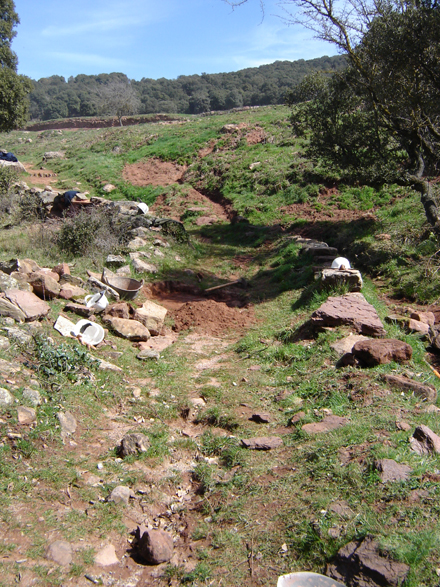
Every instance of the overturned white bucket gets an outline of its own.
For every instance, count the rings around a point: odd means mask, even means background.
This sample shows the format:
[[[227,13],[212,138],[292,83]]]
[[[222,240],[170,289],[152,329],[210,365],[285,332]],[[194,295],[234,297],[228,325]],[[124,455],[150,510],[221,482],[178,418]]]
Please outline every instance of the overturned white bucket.
[[[351,267],[350,263],[348,259],[341,257],[337,257],[339,258],[334,259],[331,266],[332,269],[338,269],[342,268],[346,269],[350,269]]]
[[[100,325],[85,319],[82,319],[75,325],[71,333],[75,337],[80,337],[82,343],[94,346],[100,343],[104,338],[105,333],[103,328]]]
[[[328,577],[318,574],[310,572],[298,572],[278,577],[277,587],[345,587],[344,585]]]

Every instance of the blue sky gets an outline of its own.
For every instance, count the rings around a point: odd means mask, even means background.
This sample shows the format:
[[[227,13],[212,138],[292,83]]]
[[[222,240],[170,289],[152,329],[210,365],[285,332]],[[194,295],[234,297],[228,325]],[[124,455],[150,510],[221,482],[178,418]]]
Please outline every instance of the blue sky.
[[[69,76],[117,72],[125,73],[130,79],[155,78],[175,78],[179,75],[228,72],[282,60],[310,59],[335,53],[335,47],[313,39],[311,32],[296,26],[289,26],[279,17],[280,9],[276,6],[277,0],[266,0],[264,20],[260,10],[259,0],[249,0],[245,5],[234,10],[221,0],[14,0],[21,22],[12,46],[19,59],[18,72],[34,79],[56,75]]]

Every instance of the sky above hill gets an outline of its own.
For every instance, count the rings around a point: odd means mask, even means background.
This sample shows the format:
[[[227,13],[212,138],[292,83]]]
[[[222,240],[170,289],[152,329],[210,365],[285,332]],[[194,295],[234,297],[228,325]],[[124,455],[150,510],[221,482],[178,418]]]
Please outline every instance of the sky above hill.
[[[18,72],[34,79],[56,75],[67,77],[79,75],[118,72],[125,73],[130,79],[155,78],[175,78],[180,75],[227,72],[284,60],[308,59],[337,53],[331,45],[315,40],[311,32],[296,26],[290,26],[278,16],[282,11],[275,0],[266,0],[264,18],[261,11],[259,0],[250,0],[244,5],[234,10],[221,0],[14,0],[21,22],[12,46],[19,59]]]

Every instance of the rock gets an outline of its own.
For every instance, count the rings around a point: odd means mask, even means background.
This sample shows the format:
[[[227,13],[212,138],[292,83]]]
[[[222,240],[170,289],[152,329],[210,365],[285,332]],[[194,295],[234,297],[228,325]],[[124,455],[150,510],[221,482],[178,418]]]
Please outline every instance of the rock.
[[[288,424],[290,426],[294,425],[302,420],[305,416],[306,415],[304,411],[300,411],[295,414],[289,419]]]
[[[353,510],[350,507],[347,502],[343,501],[341,502],[337,502],[330,505],[329,508],[331,511],[335,513],[340,517],[344,519],[350,519],[354,514]]]
[[[4,292],[9,289],[20,289],[19,287],[19,283],[15,278],[10,275],[7,274],[2,271],[0,271],[0,292]]]
[[[9,289],[19,289],[23,291],[27,291],[32,292],[33,290],[32,286],[29,284],[27,280],[28,276],[26,273],[12,272],[9,277],[13,278],[17,282],[17,286]]]
[[[110,566],[118,563],[119,561],[116,555],[115,548],[113,544],[109,544],[99,550],[95,556],[95,563],[104,566]]]
[[[272,422],[273,418],[272,417],[269,413],[263,412],[257,412],[252,415],[252,416],[248,419],[257,423],[268,423]]]
[[[41,268],[34,260],[26,258],[28,259],[18,260],[18,271],[21,273],[30,273],[37,272],[41,270]]]
[[[70,268],[68,264],[63,262],[59,264],[52,268],[52,271],[57,274],[58,274],[60,278],[66,275],[70,275]]]
[[[255,437],[248,439],[242,439],[241,442],[244,447],[249,449],[256,450],[269,450],[277,448],[283,446],[283,440],[279,437]]]
[[[108,183],[104,185],[102,189],[104,192],[109,193],[116,189],[116,188],[117,187],[112,184]],[[118,152],[114,150],[116,147],[113,150],[113,152]]]
[[[130,320],[108,316],[103,320],[119,335],[132,341],[147,341],[150,337],[150,332],[139,322],[135,320]]]
[[[70,302],[64,306],[64,311],[75,313],[75,314],[85,318],[89,318],[95,314],[95,310],[84,305],[74,302]]]
[[[171,332],[173,333],[151,337],[148,342],[139,343],[140,350],[153,350],[159,353],[170,346],[175,343],[178,337],[177,333]]]
[[[68,565],[72,563],[72,549],[70,543],[63,541],[59,540],[52,543],[49,547],[47,553],[47,558],[59,564],[64,566]]]
[[[159,360],[160,358],[160,353],[154,350],[150,349],[145,349],[138,353],[136,357],[140,360],[146,360],[150,359]]]
[[[404,582],[410,570],[409,566],[404,563],[397,562],[380,554],[379,545],[371,536],[366,536],[363,540],[351,542],[340,549],[332,563],[327,564],[326,575],[347,585],[359,587],[398,587]]]
[[[20,328],[16,327],[7,327],[5,329],[7,333],[8,338],[14,341],[14,342],[22,345],[26,345],[32,342],[32,336]]]
[[[116,270],[116,274],[117,276],[130,277],[131,275],[131,267],[128,265],[123,265],[125,266],[120,267]]]
[[[142,560],[149,564],[156,565],[167,562],[173,557],[173,539],[170,534],[160,529],[146,529],[143,531],[142,527],[138,527],[139,538],[137,548],[138,554]]]
[[[41,404],[41,396],[38,390],[31,388],[27,387],[23,389],[23,399],[27,401],[33,405],[35,407]]]
[[[136,309],[134,315],[134,319],[142,323],[150,332],[151,336],[158,336],[160,333],[164,325],[164,321],[167,313],[167,309],[153,302],[148,300],[139,308]]]
[[[137,250],[147,245],[147,242],[143,239],[139,237],[136,237],[130,241],[127,245],[128,249],[132,250],[133,251]]]
[[[12,162],[8,161],[0,160],[0,167],[7,167],[13,169],[19,173],[25,173],[26,169],[23,164],[17,161],[18,162]]]
[[[434,453],[440,453],[440,437],[436,434],[428,427],[424,425],[420,425],[415,430],[410,440],[411,449],[421,455],[430,455]]]
[[[64,412],[58,412],[57,417],[61,426],[61,435],[66,436],[71,435],[75,433],[77,427],[77,423],[75,417],[68,411]]]
[[[389,363],[393,361],[400,363],[408,362],[412,356],[412,347],[408,344],[402,341],[395,339],[382,339],[380,340],[373,340],[361,341],[355,344],[352,351],[353,355],[361,362],[370,367]]]
[[[63,158],[65,157],[65,153],[61,151],[48,151],[50,152],[45,152],[43,156],[43,160],[48,160],[52,159]]]
[[[36,294],[44,299],[51,299],[59,296],[61,289],[59,284],[55,280],[48,276],[35,273],[33,273],[28,277],[28,281]]]
[[[46,275],[50,277],[55,281],[58,283],[60,281],[60,277],[58,274],[58,273],[53,272],[51,269],[47,268],[42,268],[34,272],[37,274],[44,275]]]
[[[9,340],[5,337],[4,336],[0,336],[0,350],[6,350],[10,348],[10,344]]]
[[[306,424],[302,426],[302,430],[310,434],[326,433],[337,429],[342,427],[347,424],[348,420],[346,418],[333,415],[328,415],[320,422]]]
[[[5,407],[9,406],[14,403],[14,398],[8,390],[4,388],[0,388],[0,407]]]
[[[379,472],[379,476],[382,482],[404,481],[408,480],[411,472],[412,472],[412,468],[407,465],[399,463],[391,459],[382,459],[375,462],[375,469]]]
[[[55,322],[53,327],[64,337],[71,337],[71,334],[75,326],[75,324],[60,314]]]
[[[138,258],[136,258],[132,260],[133,267],[135,272],[138,273],[157,273],[157,268],[155,265],[147,263]]]
[[[73,299],[80,299],[85,297],[88,293],[87,291],[80,287],[73,284],[67,284],[63,283],[60,290],[59,295],[60,298],[68,300]]]
[[[134,455],[142,453],[147,451],[150,445],[149,439],[146,435],[139,433],[133,433],[131,434],[127,434],[122,438],[121,443],[118,449],[118,454],[123,458],[129,455]]]
[[[19,307],[4,298],[0,298],[0,316],[9,317],[20,323],[25,322],[26,317],[24,313]]]
[[[124,265],[126,261],[125,262],[125,257],[124,257],[120,255],[113,255],[109,254],[106,259],[106,265],[110,267],[120,267]]]
[[[8,275],[19,270],[19,268],[20,264],[18,259],[12,259],[8,261],[0,261],[0,271]]]
[[[408,322],[407,329],[408,327],[408,331],[421,334],[426,335],[429,333],[429,325],[425,323],[411,318]]]
[[[27,322],[41,319],[49,314],[50,307],[46,302],[40,299],[33,293],[16,289],[6,290],[5,294],[9,301],[19,307],[24,314]]]
[[[6,377],[10,375],[14,375],[19,372],[20,372],[20,364],[14,363],[9,362],[3,359],[0,359],[0,374]]]
[[[130,305],[125,302],[118,302],[108,306],[105,311],[104,316],[110,316],[127,320],[129,320],[131,316],[131,309]]]
[[[62,287],[66,285],[74,285],[78,287],[83,287],[85,282],[84,281],[84,280],[79,277],[66,273],[64,273],[60,278],[59,285],[60,283],[60,287]]]
[[[28,407],[22,406],[17,407],[17,417],[19,425],[28,425],[36,421],[36,413],[35,409]]]
[[[381,337],[385,335],[385,330],[373,306],[367,302],[363,295],[359,293],[350,293],[343,296],[333,297],[329,297],[325,303],[312,314],[311,319],[312,324],[318,327],[348,325],[353,327],[358,332],[367,336]]]
[[[350,335],[342,339],[340,339],[330,345],[332,349],[333,349],[341,356],[347,353],[351,353],[353,346],[358,342],[362,340],[369,340],[367,336],[359,335],[350,334]]]
[[[109,371],[114,372],[123,372],[123,369],[111,363],[101,359],[98,359],[99,363],[99,367],[98,365],[99,370]]]
[[[393,375],[383,374],[382,379],[391,386],[402,390],[414,393],[414,395],[430,402],[435,402],[437,399],[437,390],[432,386],[417,382],[406,377]]]
[[[320,279],[322,288],[333,288],[343,286],[348,287],[349,291],[358,292],[362,289],[363,283],[361,274],[358,270],[352,269],[338,269],[326,268],[322,270]]]
[[[116,486],[112,491],[108,499],[109,502],[113,502],[117,504],[122,503],[128,505],[130,499],[135,497],[134,493],[129,487],[125,486]]]
[[[434,326],[435,320],[435,316],[433,312],[412,312],[410,316],[411,319],[421,322],[430,326]]]

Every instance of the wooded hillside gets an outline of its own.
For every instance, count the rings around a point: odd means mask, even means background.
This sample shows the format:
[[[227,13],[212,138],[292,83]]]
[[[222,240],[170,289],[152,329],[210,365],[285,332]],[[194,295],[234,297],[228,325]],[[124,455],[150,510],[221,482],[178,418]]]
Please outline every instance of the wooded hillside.
[[[278,61],[272,64],[228,73],[180,76],[176,79],[161,78],[157,80],[145,78],[139,81],[129,80],[126,75],[121,73],[101,74],[94,76],[81,74],[67,79],[57,75],[34,81],[34,89],[30,96],[31,105],[30,110],[32,120],[44,120],[80,116],[94,116],[99,114],[99,90],[109,84],[122,81],[135,88],[141,101],[139,113],[154,113],[158,112],[195,114],[212,110],[227,110],[235,107],[277,104],[283,103],[287,92],[301,81],[305,75],[318,71],[333,73],[345,68],[345,58],[341,56],[329,57],[325,56],[319,59],[290,61]]]

